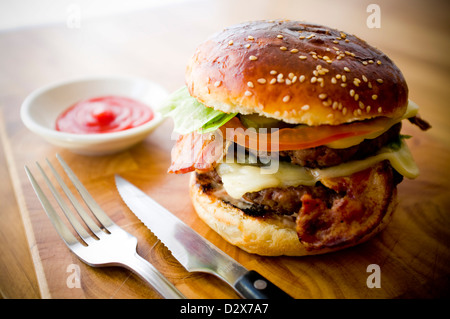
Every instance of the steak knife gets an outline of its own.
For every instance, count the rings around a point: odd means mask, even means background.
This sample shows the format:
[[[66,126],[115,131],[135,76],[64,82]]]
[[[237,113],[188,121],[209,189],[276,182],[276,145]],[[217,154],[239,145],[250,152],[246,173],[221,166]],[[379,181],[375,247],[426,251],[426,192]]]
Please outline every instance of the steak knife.
[[[118,175],[115,175],[115,180],[118,191],[124,201],[129,208],[163,243],[188,272],[204,272],[212,274],[229,284],[241,297],[251,299],[272,299],[293,298],[254,270],[248,270],[204,238],[138,188]]]

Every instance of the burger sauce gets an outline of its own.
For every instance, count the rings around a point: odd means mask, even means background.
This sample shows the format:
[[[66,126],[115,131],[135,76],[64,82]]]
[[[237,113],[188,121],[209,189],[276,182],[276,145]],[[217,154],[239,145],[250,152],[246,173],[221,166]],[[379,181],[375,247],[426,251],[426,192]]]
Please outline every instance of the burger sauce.
[[[154,113],[149,107],[142,103],[126,97],[116,96],[102,96],[81,101],[73,105],[59,115],[56,121],[56,130],[64,132],[82,134],[106,133],[122,131],[139,126],[153,119]]]

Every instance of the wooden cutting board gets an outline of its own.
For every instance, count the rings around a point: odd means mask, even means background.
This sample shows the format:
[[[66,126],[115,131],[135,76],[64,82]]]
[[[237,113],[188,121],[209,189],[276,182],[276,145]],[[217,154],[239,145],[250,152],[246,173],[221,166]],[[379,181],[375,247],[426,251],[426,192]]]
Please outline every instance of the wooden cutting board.
[[[449,172],[447,163],[450,159],[448,149],[407,124],[404,131],[414,133],[414,138],[408,141],[417,162],[421,169],[421,176],[415,180],[404,180],[399,187],[399,205],[392,221],[385,231],[370,241],[359,246],[342,251],[325,255],[302,257],[263,257],[249,254],[227,243],[197,217],[191,205],[187,187],[188,175],[170,175],[166,173],[170,158],[172,123],[168,120],[143,142],[128,150],[114,155],[95,157],[77,155],[49,145],[22,128],[16,131],[11,141],[16,146],[10,155],[15,161],[15,171],[23,218],[27,233],[33,242],[31,249],[43,298],[160,298],[158,294],[129,271],[119,268],[92,268],[83,263],[72,254],[57,235],[39,203],[23,171],[23,165],[27,165],[39,176],[33,161],[48,158],[54,165],[58,165],[54,155],[58,152],[72,168],[93,196],[116,223],[138,238],[138,253],[153,264],[189,298],[238,298],[233,290],[212,275],[186,272],[158,240],[129,210],[118,195],[114,182],[114,174],[119,174],[136,185],[225,252],[249,269],[258,271],[296,298],[391,298],[440,296],[448,291],[450,224]],[[379,265],[381,288],[369,288],[367,282],[372,282],[373,270],[370,265]],[[75,269],[79,269],[80,286],[74,279]]]

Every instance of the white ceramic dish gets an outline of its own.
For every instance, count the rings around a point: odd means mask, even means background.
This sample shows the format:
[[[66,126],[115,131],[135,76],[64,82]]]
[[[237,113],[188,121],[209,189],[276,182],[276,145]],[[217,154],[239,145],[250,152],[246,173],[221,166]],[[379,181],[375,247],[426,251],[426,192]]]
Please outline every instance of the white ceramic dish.
[[[21,118],[25,126],[31,131],[39,135],[47,141],[57,146],[65,148],[75,153],[86,155],[103,155],[118,152],[130,147],[141,141],[157,127],[162,122],[163,118],[158,110],[168,95],[167,91],[158,85],[141,78],[119,76],[115,77],[95,77],[72,80],[49,85],[32,92],[24,101],[21,107]],[[81,100],[105,95],[115,95],[127,97],[140,101],[152,108],[155,114],[152,120],[140,126],[119,132],[95,134],[77,134],[61,132],[54,129],[57,116],[70,106]]]

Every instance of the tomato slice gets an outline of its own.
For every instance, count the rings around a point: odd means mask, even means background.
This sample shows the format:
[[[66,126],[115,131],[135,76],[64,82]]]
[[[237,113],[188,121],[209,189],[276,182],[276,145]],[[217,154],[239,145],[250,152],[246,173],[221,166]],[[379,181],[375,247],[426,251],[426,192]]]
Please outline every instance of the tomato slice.
[[[222,134],[227,140],[231,140],[240,145],[253,150],[267,151],[300,150],[324,145],[334,141],[350,137],[366,135],[378,132],[383,132],[399,120],[382,117],[374,119],[340,125],[302,126],[294,128],[283,128],[273,132],[269,131],[261,133],[253,128],[246,128],[236,116],[220,128]]]

